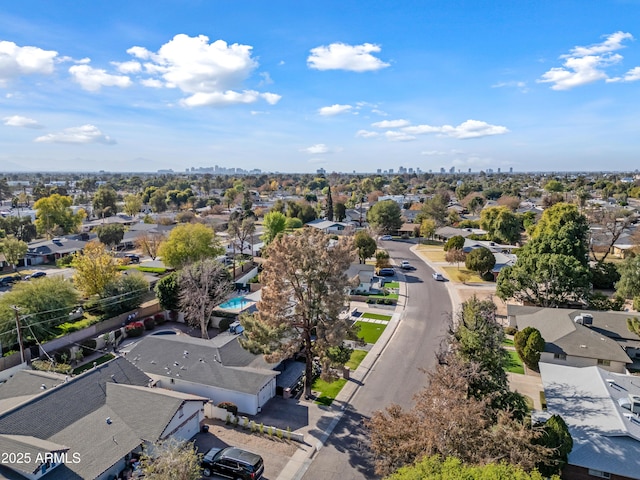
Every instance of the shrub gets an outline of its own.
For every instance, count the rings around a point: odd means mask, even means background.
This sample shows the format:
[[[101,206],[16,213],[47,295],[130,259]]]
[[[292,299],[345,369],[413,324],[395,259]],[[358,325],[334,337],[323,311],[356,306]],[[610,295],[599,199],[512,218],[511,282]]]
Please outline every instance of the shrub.
[[[633,297],[633,309],[636,311],[640,311],[640,296],[637,296]]]
[[[508,326],[504,328],[504,330],[505,334],[510,335],[515,335],[517,332],[518,331],[516,327],[510,326]]]
[[[231,402],[222,402],[217,405],[217,406],[226,410],[230,413],[234,415],[237,415],[238,409],[237,405]]]
[[[60,373],[67,374],[71,372],[72,368],[70,365],[61,363],[55,363],[48,360],[41,360],[37,359],[32,361],[31,365],[34,370],[47,371]]]
[[[517,332],[514,338],[514,345],[517,352],[525,365],[530,368],[536,370],[538,369],[538,364],[542,350],[544,352],[545,342],[539,331],[532,327],[526,327],[524,330]]]
[[[56,260],[56,265],[58,268],[62,268],[69,267],[73,261],[73,255],[66,255]]]
[[[232,319],[228,318],[222,318],[219,323],[219,331],[222,332],[226,331],[228,330],[231,323],[233,323]]]
[[[66,364],[71,358],[71,353],[69,349],[61,349],[53,354],[53,359],[54,359],[56,363],[62,364]]]
[[[133,322],[125,327],[125,332],[128,338],[129,337],[138,337],[142,335],[145,327],[143,323],[139,322]]]
[[[155,321],[153,317],[148,317],[143,320],[143,322],[145,330],[150,330],[154,329],[155,325]]]
[[[153,316],[156,325],[163,325],[166,321],[164,314],[157,314]]]

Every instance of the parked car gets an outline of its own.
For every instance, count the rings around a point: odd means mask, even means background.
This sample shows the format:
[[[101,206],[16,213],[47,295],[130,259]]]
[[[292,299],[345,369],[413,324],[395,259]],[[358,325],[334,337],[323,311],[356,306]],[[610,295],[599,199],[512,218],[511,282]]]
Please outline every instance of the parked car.
[[[19,275],[9,275],[11,276],[7,276],[0,278],[0,287],[3,287],[11,285],[16,282],[22,279]]]
[[[432,276],[436,281],[443,281],[445,280],[444,276],[440,273],[436,272],[437,273],[433,273]]]
[[[25,280],[29,280],[39,278],[46,276],[46,272],[42,271],[37,271],[33,273],[24,277]]]
[[[140,258],[138,255],[134,254],[125,254],[124,257],[126,259],[130,262],[128,263],[140,263]]]
[[[261,456],[241,449],[236,447],[227,447],[223,449],[215,448],[210,449],[204,456],[201,462],[204,477],[209,477],[215,475],[226,477],[235,480],[258,480],[262,477],[264,470],[263,460]]]
[[[379,268],[378,275],[381,276],[394,276],[395,274],[395,270],[392,268],[381,268],[380,270]]]
[[[401,269],[406,270],[414,270],[417,268],[413,266],[407,261],[402,261],[400,267]]]
[[[394,238],[390,235],[384,235],[380,237],[380,240],[386,241],[391,240]]]

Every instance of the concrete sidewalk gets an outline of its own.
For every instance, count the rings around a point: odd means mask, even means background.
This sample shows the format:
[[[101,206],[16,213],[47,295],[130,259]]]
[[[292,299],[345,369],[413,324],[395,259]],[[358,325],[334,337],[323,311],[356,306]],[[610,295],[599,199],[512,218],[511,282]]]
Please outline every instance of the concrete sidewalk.
[[[407,287],[402,274],[398,273],[401,277],[398,302],[393,312],[387,309],[380,308],[361,302],[352,302],[351,309],[357,308],[361,312],[392,314],[392,318],[378,340],[371,348],[357,369],[351,373],[350,378],[344,386],[330,407],[326,407],[316,404],[311,400],[304,400],[304,404],[308,407],[309,417],[308,425],[295,431],[304,434],[305,443],[301,449],[297,450],[288,463],[277,478],[277,480],[298,480],[302,478],[312,461],[315,454],[320,450],[335,427],[342,417],[345,410],[357,392],[359,387],[364,384],[366,378],[394,334],[403,317],[407,295]]]

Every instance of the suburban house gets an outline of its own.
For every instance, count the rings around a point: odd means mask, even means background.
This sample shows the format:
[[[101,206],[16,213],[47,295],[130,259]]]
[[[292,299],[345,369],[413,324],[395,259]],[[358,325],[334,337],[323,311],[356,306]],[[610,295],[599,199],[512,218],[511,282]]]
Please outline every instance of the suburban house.
[[[495,259],[495,264],[491,271],[494,277],[496,281],[501,270],[507,266],[513,266],[517,260],[517,256],[510,252],[517,247],[510,245],[504,245],[489,241],[472,240],[468,238],[466,238],[462,249],[466,254],[477,248],[486,248],[491,251]]]
[[[306,223],[305,226],[316,228],[328,234],[350,234],[355,232],[355,227],[350,224],[342,222],[337,222],[326,220],[319,219]]]
[[[350,279],[354,279],[350,294],[377,293],[382,289],[384,280],[382,278],[375,275],[375,269],[374,265],[362,264],[352,264],[347,271],[347,277]]]
[[[124,233],[124,235],[119,245],[120,248],[128,249],[135,247],[139,239],[145,235],[161,235],[164,239],[175,226],[174,224],[165,225],[157,224],[135,223],[128,228]]]
[[[563,470],[562,479],[579,480],[597,478],[623,480],[640,479],[640,382],[636,376],[617,374],[595,366],[580,368],[544,363],[540,363],[540,370],[547,406],[547,412],[538,412],[538,420],[556,413],[561,416],[569,428],[573,441],[573,448],[568,457],[568,463]]]
[[[89,231],[97,227],[109,225],[120,225],[127,226],[132,225],[140,221],[135,218],[129,216],[125,214],[119,213],[119,214],[84,222],[81,227],[82,231]]]
[[[507,313],[510,326],[516,326],[520,330],[530,326],[539,330],[545,341],[545,349],[541,356],[541,362],[579,367],[598,366],[611,372],[624,373],[632,365],[632,360],[621,344],[611,337],[615,332],[607,334],[600,328],[593,328],[593,323],[595,319],[608,312],[590,312],[582,310],[548,308],[529,306],[507,305]]]
[[[0,477],[55,480],[92,479],[114,479],[123,471],[132,454],[140,452],[143,445],[172,437],[181,440],[189,439],[199,432],[204,416],[205,398],[151,387],[151,379],[121,356],[73,378],[46,376],[25,371],[19,372],[0,387],[0,392],[5,410],[0,412],[0,452],[27,453],[29,457],[17,455],[15,461],[0,465]]]
[[[481,229],[471,228],[465,228],[463,229],[449,226],[445,226],[437,229],[434,236],[436,238],[445,241],[455,236],[461,236],[465,238],[471,235],[485,235],[487,232]]]
[[[83,236],[79,235],[71,235],[60,237],[56,237],[50,240],[37,240],[29,243],[27,252],[25,258],[27,265],[36,265],[49,263],[53,263],[60,258],[82,251],[90,238],[87,233]]]
[[[237,335],[230,333],[223,333],[210,340],[195,338],[185,335],[171,335],[147,336],[139,342],[127,353],[126,358],[153,379],[156,386],[172,390],[198,395],[210,399],[216,404],[223,402],[231,402],[237,405],[239,411],[254,416],[276,393],[276,377],[279,372],[272,370],[278,365],[266,363],[262,355],[255,355],[242,348]]]
[[[361,206],[353,209],[347,209],[345,213],[346,217],[344,220],[346,223],[350,223],[355,224],[360,227],[367,225],[367,217],[368,207]]]

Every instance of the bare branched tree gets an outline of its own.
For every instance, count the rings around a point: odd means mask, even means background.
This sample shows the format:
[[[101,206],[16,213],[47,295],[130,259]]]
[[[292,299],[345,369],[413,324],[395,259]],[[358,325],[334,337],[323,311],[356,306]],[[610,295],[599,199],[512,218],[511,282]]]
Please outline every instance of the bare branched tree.
[[[136,240],[137,247],[141,249],[143,253],[149,256],[154,261],[158,256],[158,252],[159,248],[165,237],[162,233],[156,232],[147,232],[138,237]]]
[[[180,306],[187,322],[195,327],[200,327],[202,338],[208,338],[208,326],[214,309],[227,298],[234,288],[228,272],[223,264],[211,259],[207,259],[190,264],[180,272],[179,286],[180,292]]]

